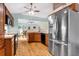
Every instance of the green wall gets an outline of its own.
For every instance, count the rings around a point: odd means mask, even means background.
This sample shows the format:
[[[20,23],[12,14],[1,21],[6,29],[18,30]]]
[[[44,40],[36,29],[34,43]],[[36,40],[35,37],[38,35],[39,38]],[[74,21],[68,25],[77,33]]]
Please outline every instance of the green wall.
[[[48,19],[47,18],[43,18],[31,16],[24,15],[18,14],[12,14],[14,18],[14,31],[16,34],[19,30],[18,31],[18,26],[28,25],[23,23],[18,23],[18,19],[24,19],[29,20],[40,21],[45,23],[46,21],[46,24],[48,24]],[[43,24],[46,28],[47,25]],[[42,26],[42,24],[40,25]]]

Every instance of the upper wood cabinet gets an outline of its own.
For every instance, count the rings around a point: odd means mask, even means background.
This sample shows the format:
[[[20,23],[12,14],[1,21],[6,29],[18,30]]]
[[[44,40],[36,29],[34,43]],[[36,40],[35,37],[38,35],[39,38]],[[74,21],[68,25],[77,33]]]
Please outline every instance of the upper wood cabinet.
[[[8,25],[9,25],[13,26],[14,24],[14,19],[10,12],[9,11],[6,7],[5,5],[5,8],[6,12],[5,10],[6,16],[5,15],[6,19],[6,23],[9,22]]]
[[[79,12],[79,4],[78,3],[74,3],[70,5],[69,8],[74,11],[77,12]]]
[[[66,3],[53,3],[53,10],[54,10],[58,8],[63,5],[66,5]]]
[[[79,4],[77,3],[73,3],[69,6],[68,7],[72,10],[78,12],[79,10]],[[60,7],[64,5],[68,5],[65,3],[53,3],[53,10],[55,10]]]

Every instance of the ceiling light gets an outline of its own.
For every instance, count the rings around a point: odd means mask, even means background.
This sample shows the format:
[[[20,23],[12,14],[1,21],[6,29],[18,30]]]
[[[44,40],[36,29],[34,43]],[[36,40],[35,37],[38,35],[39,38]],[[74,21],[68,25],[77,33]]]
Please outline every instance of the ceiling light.
[[[33,12],[32,10],[27,13],[30,15],[34,15],[34,10]]]
[[[37,8],[36,10],[37,7],[32,3],[30,3],[30,7],[28,7],[24,6],[24,8],[27,10],[25,12],[29,15],[35,15],[36,12],[40,12]]]

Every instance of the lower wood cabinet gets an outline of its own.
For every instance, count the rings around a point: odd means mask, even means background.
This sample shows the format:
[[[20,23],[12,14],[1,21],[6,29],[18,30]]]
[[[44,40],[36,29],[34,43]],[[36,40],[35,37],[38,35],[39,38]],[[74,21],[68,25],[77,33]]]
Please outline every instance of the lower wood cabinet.
[[[40,42],[41,40],[41,34],[39,33],[35,33],[34,36],[34,41],[36,42]]]
[[[5,50],[3,46],[1,49],[0,47],[0,56],[5,56]]]
[[[28,42],[33,42],[34,40],[34,33],[32,32],[30,33],[28,33]]]
[[[41,40],[41,34],[36,32],[31,32],[29,33],[28,34],[29,37],[28,42],[40,42]]]
[[[4,42],[4,36],[2,35],[0,35],[0,56],[4,56],[5,55],[5,51]]]
[[[46,34],[45,37],[45,43],[47,47],[48,45],[48,34]]]
[[[14,56],[14,38],[6,38],[5,41],[5,55],[8,56]]]
[[[28,33],[28,39],[29,37],[28,42],[41,42],[45,44],[47,47],[48,45],[48,34],[46,34],[44,33],[45,36],[44,36],[40,33],[35,32],[32,32]],[[44,37],[46,38],[41,38]]]

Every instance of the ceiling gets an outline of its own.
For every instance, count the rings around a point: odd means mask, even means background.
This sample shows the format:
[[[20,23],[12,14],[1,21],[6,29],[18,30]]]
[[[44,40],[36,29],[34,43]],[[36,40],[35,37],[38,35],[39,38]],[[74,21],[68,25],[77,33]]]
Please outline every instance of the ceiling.
[[[35,5],[37,10],[40,10],[40,12],[34,14],[33,16],[44,18],[48,18],[46,17],[52,12],[53,8],[53,4],[51,3],[33,3],[33,5]],[[25,14],[26,9],[23,7],[25,6],[29,7],[30,6],[29,3],[5,3],[5,4],[9,11],[13,14],[19,14],[19,13],[23,15],[24,12]],[[27,13],[26,14],[27,16]]]

